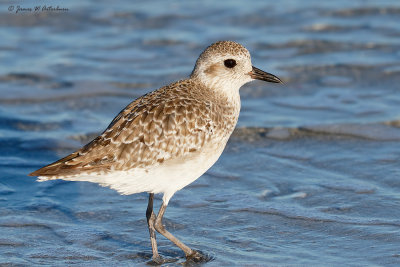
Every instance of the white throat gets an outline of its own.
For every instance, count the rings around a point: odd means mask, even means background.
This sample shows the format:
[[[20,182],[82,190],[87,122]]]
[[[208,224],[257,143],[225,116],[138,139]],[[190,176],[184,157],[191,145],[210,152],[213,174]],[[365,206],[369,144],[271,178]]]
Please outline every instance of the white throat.
[[[220,75],[209,75],[202,73],[197,73],[197,75],[192,75],[192,79],[197,79],[200,83],[204,84],[206,87],[211,89],[217,93],[221,93],[231,100],[235,102],[240,101],[239,89],[245,84],[253,80],[250,76],[247,75],[239,77],[235,77],[233,78],[228,76]]]

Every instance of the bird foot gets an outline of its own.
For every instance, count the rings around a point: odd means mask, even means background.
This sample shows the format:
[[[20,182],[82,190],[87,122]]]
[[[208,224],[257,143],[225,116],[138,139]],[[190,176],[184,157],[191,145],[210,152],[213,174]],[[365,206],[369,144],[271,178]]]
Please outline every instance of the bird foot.
[[[187,262],[190,261],[195,263],[206,262],[210,261],[212,259],[206,255],[204,255],[199,252],[195,250],[193,250],[193,252],[189,255],[186,256]]]
[[[162,258],[162,257],[158,255],[159,256],[154,257],[154,255],[151,260],[152,261],[147,262],[148,265],[156,266],[158,265],[162,265],[162,264],[167,262],[168,261]]]
[[[151,261],[147,262],[147,265],[156,266],[163,265],[161,264],[168,263],[172,263],[178,261],[178,260],[173,258],[171,259],[170,259],[166,258],[168,259],[163,258],[160,256],[156,257],[153,257]]]

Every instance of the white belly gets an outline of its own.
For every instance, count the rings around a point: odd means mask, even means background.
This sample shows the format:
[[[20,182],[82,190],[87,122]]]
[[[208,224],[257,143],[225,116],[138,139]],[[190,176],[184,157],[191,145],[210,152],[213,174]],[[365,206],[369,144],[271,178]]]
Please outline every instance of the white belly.
[[[75,181],[85,181],[99,183],[100,185],[109,187],[117,191],[121,194],[127,195],[141,192],[158,193],[164,193],[163,200],[167,205],[174,193],[194,181],[207,171],[218,159],[222,153],[226,143],[226,141],[218,144],[205,147],[199,152],[190,153],[186,157],[169,160],[157,166],[150,166],[146,169],[142,168],[137,168],[127,171],[114,171],[109,173],[95,174],[82,174],[78,176],[70,177],[57,177],[60,179]],[[39,181],[42,179],[39,176]]]

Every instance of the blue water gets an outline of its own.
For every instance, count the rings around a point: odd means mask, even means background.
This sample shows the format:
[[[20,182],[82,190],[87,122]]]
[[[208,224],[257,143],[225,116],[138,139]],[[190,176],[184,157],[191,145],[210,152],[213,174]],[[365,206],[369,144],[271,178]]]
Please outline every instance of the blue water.
[[[202,1],[137,1],[50,1],[25,0],[0,2],[0,264],[23,266],[41,265],[58,266],[122,266],[145,265],[152,255],[145,217],[147,194],[122,196],[110,189],[83,182],[54,181],[37,183],[28,173],[77,149],[103,130],[122,108],[137,97],[166,84],[189,75],[198,56],[205,47],[217,40],[235,40],[249,48],[255,66],[277,75],[285,81],[284,86],[254,82],[241,88],[242,109],[237,128],[220,159],[206,174],[173,197],[165,215],[166,228],[188,245],[209,255],[214,259],[203,265],[328,266],[398,266],[400,262],[400,173],[399,169],[400,153],[400,1],[313,1]],[[184,254],[167,240],[158,236],[160,255],[178,260],[168,266],[185,262]],[[66,12],[9,12],[9,6],[32,7],[45,4],[70,9]],[[161,196],[156,197],[156,206],[161,203]]]

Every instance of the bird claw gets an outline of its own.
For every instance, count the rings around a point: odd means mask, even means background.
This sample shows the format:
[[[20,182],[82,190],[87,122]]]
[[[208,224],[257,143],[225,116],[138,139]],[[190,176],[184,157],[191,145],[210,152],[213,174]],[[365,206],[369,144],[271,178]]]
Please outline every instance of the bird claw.
[[[167,261],[160,256],[156,256],[158,257],[152,257],[151,261],[147,262],[148,265],[156,266],[157,265],[161,265]]]
[[[163,258],[160,256],[155,257],[153,256],[151,260],[152,261],[147,262],[147,265],[156,266],[158,266],[167,263],[173,263],[178,261],[178,259],[174,258]]]
[[[187,261],[191,261],[197,263],[201,262],[205,262],[209,261],[208,257],[195,250],[193,250],[193,252],[189,255],[186,256]]]

